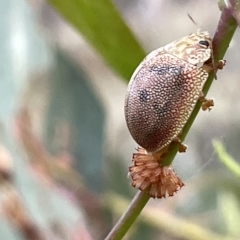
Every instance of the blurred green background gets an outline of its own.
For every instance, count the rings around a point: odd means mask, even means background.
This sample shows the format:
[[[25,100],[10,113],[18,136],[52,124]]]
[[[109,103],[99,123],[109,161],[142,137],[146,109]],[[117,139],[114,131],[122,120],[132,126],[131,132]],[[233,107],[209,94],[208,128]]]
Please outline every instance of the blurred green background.
[[[47,3],[39,0],[2,0],[0,4],[0,77],[0,128],[1,132],[0,159],[0,239],[6,240],[33,239],[103,240],[136,192],[131,186],[127,174],[136,143],[132,139],[126,127],[123,110],[127,83],[135,69],[147,53],[172,41],[196,31],[198,27],[189,20],[187,13],[191,15],[201,28],[208,31],[213,35],[220,16],[217,1],[131,0],[98,0],[51,0]],[[207,96],[215,98],[215,105],[211,112],[200,112],[185,142],[189,147],[186,154],[178,154],[172,165],[186,185],[172,198],[150,201],[139,219],[124,239],[160,239],[169,240],[192,239],[240,239],[240,212],[239,208],[240,190],[240,180],[220,163],[212,145],[212,139],[219,139],[239,164],[240,130],[240,96],[238,92],[240,76],[240,51],[239,46],[240,34],[238,29],[226,55],[227,65],[219,74]]]

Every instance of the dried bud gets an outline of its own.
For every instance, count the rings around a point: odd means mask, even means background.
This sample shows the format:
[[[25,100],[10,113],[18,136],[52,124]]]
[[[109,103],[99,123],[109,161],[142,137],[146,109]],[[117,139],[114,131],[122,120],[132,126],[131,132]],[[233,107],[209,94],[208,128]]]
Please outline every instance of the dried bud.
[[[151,197],[156,198],[160,198],[168,196],[173,196],[175,192],[177,192],[184,184],[171,167],[165,166],[161,166],[155,156],[149,153],[144,149],[140,147],[137,149],[138,153],[134,153],[132,159],[133,165],[129,169],[129,174],[132,179],[132,186],[139,189],[143,191],[149,187],[150,187],[149,193]]]

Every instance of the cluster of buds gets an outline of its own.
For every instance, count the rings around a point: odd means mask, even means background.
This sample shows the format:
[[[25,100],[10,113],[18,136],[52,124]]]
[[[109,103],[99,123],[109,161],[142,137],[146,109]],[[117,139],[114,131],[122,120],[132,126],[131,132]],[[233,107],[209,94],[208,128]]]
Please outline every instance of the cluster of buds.
[[[153,153],[149,153],[144,149],[139,147],[136,149],[138,153],[134,153],[132,159],[133,165],[129,169],[129,175],[132,180],[132,186],[139,189],[143,191],[149,188],[149,193],[151,197],[156,198],[160,198],[169,196],[173,196],[175,192],[177,192],[184,184],[171,167],[167,166],[163,166],[159,163],[159,159]]]

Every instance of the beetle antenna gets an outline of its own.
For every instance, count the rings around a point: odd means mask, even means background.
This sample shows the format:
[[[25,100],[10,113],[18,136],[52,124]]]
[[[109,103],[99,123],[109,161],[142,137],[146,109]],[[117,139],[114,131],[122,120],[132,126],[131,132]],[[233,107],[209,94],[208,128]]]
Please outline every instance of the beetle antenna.
[[[193,23],[194,25],[199,26],[194,20],[190,14],[188,12],[187,14],[189,18]]]
[[[196,22],[195,21],[192,16],[188,13],[187,14],[188,16],[190,20],[191,20],[194,25],[196,25],[198,29],[197,30],[198,34],[200,31],[200,27],[198,23]]]

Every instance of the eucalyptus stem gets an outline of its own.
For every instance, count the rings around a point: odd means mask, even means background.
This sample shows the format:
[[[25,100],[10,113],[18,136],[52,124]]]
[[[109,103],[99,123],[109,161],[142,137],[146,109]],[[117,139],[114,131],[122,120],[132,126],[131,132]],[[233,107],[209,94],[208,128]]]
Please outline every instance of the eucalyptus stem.
[[[146,191],[140,192],[139,190],[128,207],[126,211],[119,220],[105,239],[106,240],[113,240],[122,239],[122,238],[129,229],[140,213],[150,198],[148,192]]]
[[[215,62],[223,58],[226,52],[237,26],[237,24],[230,11],[224,6],[220,18],[213,40],[213,48],[214,58]],[[138,192],[134,198],[125,212],[105,239],[106,240],[118,240],[123,238],[123,237],[134,222],[150,198],[148,194],[148,190],[142,192]],[[198,102],[195,107],[191,115],[183,129],[181,136],[181,140],[184,140],[198,113],[200,109],[202,103]],[[161,163],[167,166],[171,164],[177,152],[177,145],[174,143],[170,145],[168,153]],[[202,92],[206,95],[213,81],[214,75],[212,72],[209,77],[205,84]]]

